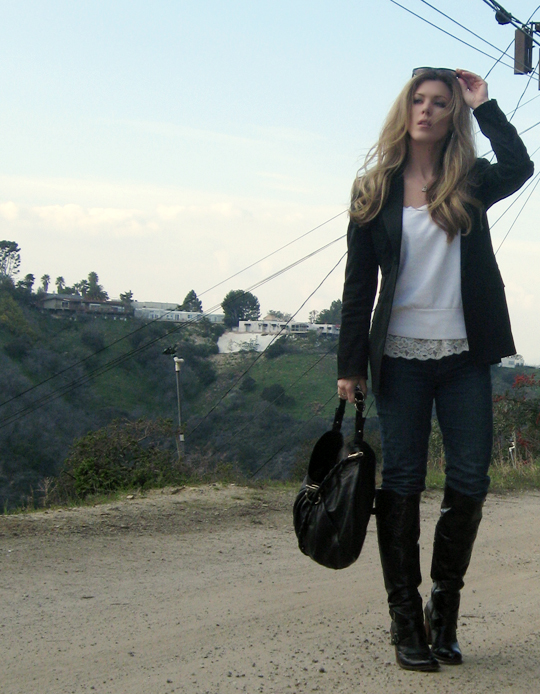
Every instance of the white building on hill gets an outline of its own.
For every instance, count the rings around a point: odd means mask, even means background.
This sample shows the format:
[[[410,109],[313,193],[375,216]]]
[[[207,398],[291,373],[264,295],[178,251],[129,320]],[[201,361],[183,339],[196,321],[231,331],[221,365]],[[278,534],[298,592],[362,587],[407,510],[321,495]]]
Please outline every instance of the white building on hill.
[[[276,320],[270,317],[260,320],[240,321],[239,326],[231,331],[225,333],[218,339],[218,346],[220,353],[231,353],[243,351],[264,351],[276,338],[280,333],[284,336],[295,335],[305,335],[311,332],[321,335],[332,336],[339,336],[339,326],[328,324],[312,324],[304,322],[291,322]]]
[[[521,355],[517,354],[512,356],[502,358],[500,365],[501,367],[512,368],[520,367],[524,366],[524,359]]]
[[[169,321],[174,322],[184,322],[201,320],[205,318],[212,323],[222,323],[224,318],[223,314],[205,314],[201,312],[188,312],[178,310],[178,304],[158,302],[146,302],[132,301],[132,305],[134,309],[134,317],[145,320]]]

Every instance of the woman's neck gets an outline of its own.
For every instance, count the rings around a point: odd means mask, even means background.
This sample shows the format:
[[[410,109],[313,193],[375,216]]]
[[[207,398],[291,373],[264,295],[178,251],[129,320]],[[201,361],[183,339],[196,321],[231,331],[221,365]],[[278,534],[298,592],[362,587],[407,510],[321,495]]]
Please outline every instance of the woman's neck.
[[[412,141],[409,144],[409,151],[405,168],[405,175],[424,180],[425,181],[431,181],[435,176],[439,165],[441,152],[441,147],[438,143],[435,145],[430,144],[426,145]]]
[[[436,176],[440,160],[441,148],[435,145],[424,145],[414,142],[410,142],[409,152],[404,171],[404,207],[412,207],[419,208],[428,203],[426,192]]]

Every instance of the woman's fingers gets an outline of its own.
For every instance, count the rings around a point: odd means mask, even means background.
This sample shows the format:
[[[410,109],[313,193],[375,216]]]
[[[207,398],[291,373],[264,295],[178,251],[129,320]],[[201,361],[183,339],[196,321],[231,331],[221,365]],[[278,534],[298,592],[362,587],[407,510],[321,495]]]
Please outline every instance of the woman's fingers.
[[[459,83],[461,87],[465,102],[472,108],[475,108],[484,102],[488,100],[488,92],[487,83],[478,75],[469,71],[461,69],[456,69]]]
[[[365,396],[367,393],[367,383],[365,378],[355,377],[338,379],[338,396],[343,399],[347,399],[350,403],[354,403],[355,399],[355,392],[356,386],[359,386]]]

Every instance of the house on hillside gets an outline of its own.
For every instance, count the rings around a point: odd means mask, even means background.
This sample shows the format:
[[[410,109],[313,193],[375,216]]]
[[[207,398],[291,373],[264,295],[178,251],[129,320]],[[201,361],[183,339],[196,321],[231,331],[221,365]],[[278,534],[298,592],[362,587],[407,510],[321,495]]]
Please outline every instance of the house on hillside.
[[[47,293],[42,296],[39,300],[39,307],[43,310],[57,316],[96,315],[103,315],[117,319],[124,319],[133,316],[133,309],[124,303],[120,301],[111,300],[99,301],[78,295]]]
[[[521,355],[518,354],[502,358],[501,362],[499,366],[501,367],[512,368],[521,367],[525,366],[524,359]]]
[[[337,337],[339,333],[339,326],[328,324],[314,324],[303,322],[290,322],[268,318],[260,320],[240,321],[238,327],[222,335],[217,342],[220,353],[230,353],[244,351],[263,351],[275,340],[278,335],[292,336],[313,333],[320,335]]]
[[[182,311],[178,310],[179,304],[160,302],[146,302],[132,301],[135,318],[152,321],[190,322],[205,319],[212,323],[223,323],[224,314],[205,314],[204,312]]]
[[[280,333],[288,335],[295,334],[307,334],[311,331],[321,335],[328,335],[339,336],[339,326],[328,324],[315,324],[303,322],[293,322],[287,323],[287,321],[273,320],[261,319],[263,320],[240,321],[238,328],[233,332],[244,333],[254,333],[263,335]]]

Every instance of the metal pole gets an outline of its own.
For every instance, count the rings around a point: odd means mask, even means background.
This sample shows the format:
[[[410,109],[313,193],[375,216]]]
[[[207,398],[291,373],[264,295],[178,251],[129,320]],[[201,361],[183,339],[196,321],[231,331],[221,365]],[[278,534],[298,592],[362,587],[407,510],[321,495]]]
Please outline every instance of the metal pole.
[[[176,438],[179,461],[181,460],[185,451],[185,443],[182,422],[181,397],[180,380],[180,374],[181,366],[184,362],[184,359],[174,356],[176,378],[178,413],[178,434]]]

